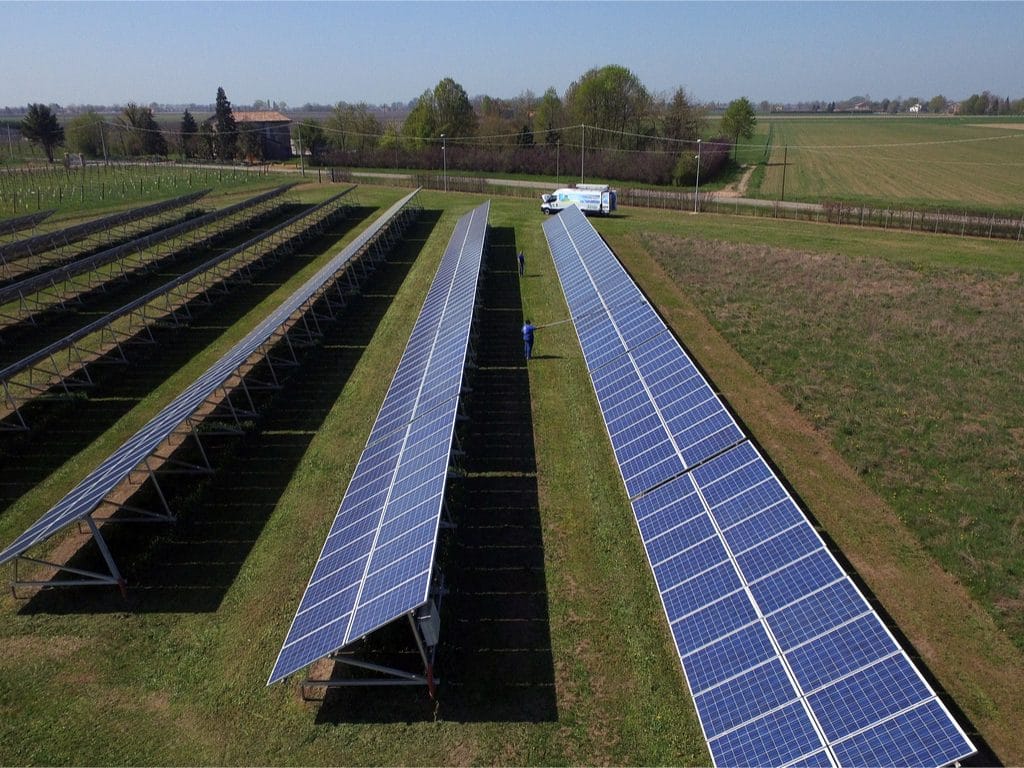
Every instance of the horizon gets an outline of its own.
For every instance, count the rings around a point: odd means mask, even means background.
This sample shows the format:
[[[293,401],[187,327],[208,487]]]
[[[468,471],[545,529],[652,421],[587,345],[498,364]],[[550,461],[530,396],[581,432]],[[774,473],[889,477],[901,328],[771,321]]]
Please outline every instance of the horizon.
[[[409,103],[446,76],[457,80],[470,96],[512,99],[530,90],[539,97],[550,86],[562,96],[570,84],[590,69],[616,63],[632,71],[652,94],[666,94],[682,86],[696,103],[725,103],[745,95],[752,103],[790,104],[849,100],[854,94],[872,99],[944,96],[954,102],[986,90],[1001,97],[1020,98],[1015,52],[1024,33],[1024,3],[864,2],[740,2],[454,3],[276,2],[26,3],[4,0],[6,75],[0,86],[0,103],[10,110],[31,103],[114,106],[132,103],[176,106],[205,105],[221,85],[234,105],[284,101],[292,111],[308,104],[365,103],[379,107]],[[48,66],[39,66],[40,50],[49,56]],[[244,56],[234,54],[244,42]]]

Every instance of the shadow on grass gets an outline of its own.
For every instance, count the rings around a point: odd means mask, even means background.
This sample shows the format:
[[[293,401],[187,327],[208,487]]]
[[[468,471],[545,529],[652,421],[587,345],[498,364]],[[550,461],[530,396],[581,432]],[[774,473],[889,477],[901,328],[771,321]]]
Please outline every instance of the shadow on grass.
[[[301,354],[301,366],[284,379],[280,390],[269,392],[257,403],[260,416],[254,427],[239,438],[206,436],[203,443],[215,471],[208,476],[160,475],[160,484],[179,518],[175,524],[106,525],[103,534],[129,586],[127,602],[112,588],[71,588],[39,591],[23,606],[22,613],[175,612],[204,612],[216,610],[233,582],[316,433],[340,393],[438,219],[438,212],[427,211],[367,283],[368,291],[354,298],[335,322],[324,326],[324,338]],[[87,570],[104,570],[96,542],[90,538],[67,564]],[[151,483],[145,483],[129,502],[144,507],[157,507]],[[174,457],[189,460],[190,449],[183,447]]]
[[[155,345],[131,345],[128,351],[130,365],[112,363],[110,355],[88,366],[95,386],[72,394],[41,397],[22,405],[20,409],[31,429],[27,432],[0,432],[0,464],[5,467],[0,483],[0,512],[64,464],[134,408],[147,395],[307,264],[311,254],[329,248],[338,238],[375,212],[375,208],[355,208],[324,237],[306,244],[300,254],[280,259],[255,274],[250,285],[235,285],[229,294],[210,293],[215,303],[209,306],[192,301],[193,322],[187,327],[154,327]],[[61,334],[54,336],[52,329],[38,329],[51,338],[27,345],[24,341],[11,354],[10,361],[16,360],[131,300],[121,290],[116,297],[89,308],[93,316],[84,317],[79,312],[60,317]],[[142,294],[171,278],[167,273],[139,277],[137,289],[133,280],[131,297]],[[196,264],[211,257],[211,251],[204,251],[195,258]],[[183,272],[195,265],[190,262],[181,266]]]
[[[319,723],[444,721],[457,722],[556,722],[557,709],[528,377],[520,333],[523,317],[513,229],[492,227],[477,319],[476,360],[467,407],[468,424],[462,435],[464,477],[449,483],[451,508],[457,527],[442,538],[438,566],[446,576],[449,593],[442,606],[441,639],[434,672],[440,679],[436,701],[431,701],[424,686],[372,688],[356,687],[330,689],[316,716]],[[411,632],[401,621],[375,634],[372,646],[361,650],[377,654],[372,660],[412,670],[423,668],[411,644]],[[337,664],[333,676],[344,677],[345,669]]]
[[[200,265],[218,252],[224,252],[241,244],[296,215],[309,206],[286,204],[279,208],[216,235],[197,245],[187,245],[149,260],[144,266],[124,276],[112,274],[104,283],[78,294],[63,307],[56,305],[42,309],[24,320],[0,329],[0,366],[12,363],[35,351],[63,338],[80,327],[87,324]],[[362,209],[342,223],[350,228],[374,209]],[[113,267],[103,267],[109,272]]]

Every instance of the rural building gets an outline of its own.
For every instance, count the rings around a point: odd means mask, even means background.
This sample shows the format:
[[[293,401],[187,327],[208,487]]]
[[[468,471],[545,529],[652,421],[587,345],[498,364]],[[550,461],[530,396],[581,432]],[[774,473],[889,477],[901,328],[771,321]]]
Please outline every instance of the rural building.
[[[922,106],[919,102],[914,104],[908,110],[908,112],[913,113],[920,113]]]
[[[264,158],[269,160],[288,159],[292,156],[290,129],[291,119],[277,111],[234,111],[233,115],[239,131],[256,131],[260,133]]]

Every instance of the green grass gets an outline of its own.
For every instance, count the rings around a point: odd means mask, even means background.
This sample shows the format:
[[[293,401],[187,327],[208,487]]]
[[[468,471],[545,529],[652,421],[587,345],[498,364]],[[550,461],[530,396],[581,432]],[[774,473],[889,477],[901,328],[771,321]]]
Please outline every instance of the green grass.
[[[266,688],[266,679],[457,217],[484,198],[423,192],[425,223],[340,337],[334,336],[250,438],[217,450],[225,470],[187,496],[179,536],[246,506],[261,510],[249,535],[221,536],[226,551],[243,540],[242,557],[199,555],[169,575],[187,584],[164,586],[156,565],[175,542],[170,531],[145,528],[120,541],[119,560],[137,579],[128,606],[113,592],[62,601],[63,610],[29,610],[6,594],[0,600],[0,764],[706,764],[709,759],[570,323],[540,329],[528,374],[549,646],[529,649],[550,659],[551,716],[531,717],[513,688],[490,689],[485,678],[443,688],[436,706],[418,688],[349,696],[325,707],[300,701],[294,680]],[[1020,250],[1014,244],[830,227],[805,223],[629,210],[595,221],[727,396],[822,521],[920,648],[941,683],[1009,762],[1019,761],[1020,657],[969,598],[953,591],[915,537],[983,599],[991,583],[1011,594],[1020,547],[1012,518],[983,513],[984,500],[967,527],[945,526],[946,547],[932,526],[965,498],[959,484],[1018,466],[1001,432],[1011,432],[1019,369]],[[0,512],[0,542],[9,542],[289,294],[339,246],[311,255],[251,296],[196,322],[203,342],[169,344],[169,371],[80,447]],[[527,254],[527,276],[520,282],[522,311],[539,325],[564,320],[567,312],[533,200],[493,199],[490,224],[503,238],[490,260],[495,270],[518,248]],[[964,355],[963,335],[995,337],[975,353],[989,385],[987,393],[946,370]],[[970,536],[967,552],[1001,538],[982,559],[994,578],[977,582],[973,566],[947,562],[960,529]],[[446,663],[458,657],[459,617],[446,618],[439,675],[459,677]],[[972,419],[965,449],[947,453],[963,407],[981,408],[989,420]],[[383,209],[405,192],[360,186],[360,205]],[[31,440],[0,457],[6,468],[43,460]],[[817,466],[832,442],[861,474]],[[921,489],[933,504],[928,517],[908,513],[904,503]],[[184,574],[220,573],[213,600]],[[777,418],[818,427],[812,437],[777,428]],[[905,523],[880,524],[887,508],[863,482],[900,512]],[[919,605],[899,591],[920,585],[933,598]],[[484,716],[499,704],[519,717]],[[729,342],[701,325],[705,312]],[[954,474],[936,474],[936,466],[961,463]],[[908,462],[901,451],[909,444],[922,446]],[[307,201],[334,190],[304,190]],[[342,243],[364,227],[366,220],[345,232]],[[775,400],[768,380],[790,400]],[[906,415],[892,410],[902,394]],[[1012,491],[1012,475],[997,480]]]
[[[1021,118],[862,117],[760,117],[759,126],[771,126],[773,151],[766,172],[756,191],[764,198],[778,199],[782,191],[785,156],[785,200],[816,202],[826,199],[917,206],[1004,210],[1019,213],[1024,190],[1024,122]]]
[[[90,165],[83,169],[64,169],[60,163],[49,165],[0,170],[0,217],[11,217],[54,208],[62,215],[90,214],[138,205],[208,188],[224,192],[243,192],[266,188],[299,179],[291,174],[262,175],[235,168],[190,168],[167,164],[145,165]]]
[[[911,237],[794,223],[765,224],[732,217],[665,217],[637,211],[598,226],[619,253],[635,252],[630,263],[643,275],[641,282],[683,333],[684,338],[828,531],[925,655],[932,669],[1009,763],[1018,763],[1024,746],[1011,723],[1020,707],[1024,629],[1019,610],[1024,581],[1019,488],[1022,477],[1020,404],[1024,374],[1020,310],[1024,258],[1013,244],[969,242],[942,236]],[[941,630],[948,623],[973,628],[967,632]],[[778,392],[787,409],[768,405]],[[691,317],[709,318],[715,330],[703,326]],[[661,269],[647,270],[650,257]],[[665,287],[679,285],[679,297]],[[851,468],[846,478],[838,466]]]
[[[888,258],[888,247],[867,258],[838,253],[775,250],[767,254],[759,247],[730,246],[652,237],[651,246],[675,280],[689,287],[699,305],[736,349],[829,439],[880,495],[889,500],[943,566],[957,575],[996,616],[1018,645],[1024,649],[1024,623],[1014,605],[1024,589],[1024,545],[1013,533],[1020,525],[1018,495],[1024,472],[1020,458],[1024,429],[1019,412],[1024,376],[1021,269],[999,274],[978,263],[949,267],[937,258],[926,264],[907,264],[903,255]]]
[[[520,764],[702,764],[708,759],[626,501],[623,496],[572,331],[567,324],[540,333],[540,358],[530,369],[552,671],[558,716],[551,720],[470,721],[445,717],[463,692],[443,689],[436,710],[421,690],[388,691],[404,716],[394,723],[387,714],[366,722],[346,722],[351,710],[336,723],[318,722],[318,706],[301,702],[293,680],[265,689],[264,683],[336,508],[457,216],[480,198],[424,194],[427,210],[444,210],[364,349],[360,351],[343,387],[309,441],[258,536],[214,610],[189,610],[187,587],[176,611],[121,610],[112,594],[109,610],[26,613],[7,595],[0,603],[5,619],[0,624],[0,763],[398,764],[485,763]],[[195,355],[121,419],[0,514],[0,540],[8,542],[316,268],[318,258]],[[532,202],[499,200],[492,207],[491,225],[513,229],[516,247],[527,250],[530,276],[523,281],[523,304],[538,322],[564,318],[565,307],[539,227],[540,217]],[[400,193],[360,189],[360,203],[385,206]],[[140,601],[151,599],[139,583]],[[457,625],[446,627],[455,641]]]

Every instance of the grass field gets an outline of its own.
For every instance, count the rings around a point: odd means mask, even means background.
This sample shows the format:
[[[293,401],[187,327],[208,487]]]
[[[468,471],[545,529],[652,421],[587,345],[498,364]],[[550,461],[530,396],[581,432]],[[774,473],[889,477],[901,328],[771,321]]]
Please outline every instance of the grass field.
[[[709,370],[716,383],[794,484],[814,514],[945,685],[1010,765],[1020,762],[1022,744],[1011,725],[1022,706],[1021,539],[1019,420],[1022,339],[1018,297],[1022,264],[1013,245],[966,243],[950,238],[844,231],[808,224],[769,225],[721,216],[684,223],[636,211],[627,219],[605,222],[601,229]]]
[[[836,117],[758,117],[758,135],[745,142],[756,155],[763,144],[761,130],[770,129],[773,149],[764,173],[750,193],[771,199],[781,198],[785,167],[785,200],[815,202],[826,199],[912,205],[987,208],[1019,212],[1024,193],[1024,121],[1020,118],[974,118],[850,116]]]
[[[565,319],[566,311],[533,201],[493,200],[492,236],[471,415],[475,422],[505,426],[473,432],[448,566],[452,589],[438,670],[444,681],[435,704],[418,688],[333,694],[324,705],[303,703],[292,680],[266,689],[266,678],[455,221],[481,197],[423,193],[425,215],[400,252],[275,400],[249,438],[216,445],[218,472],[206,485],[182,488],[182,519],[174,528],[124,527],[111,533],[116,556],[133,584],[127,604],[112,590],[49,593],[26,602],[0,597],[0,764],[706,764],[708,757],[570,323],[541,330],[530,368],[519,362],[517,328],[524,314],[539,325]],[[905,296],[877,286],[913,287],[915,318],[894,339],[918,352],[946,295],[960,289],[1004,321],[1019,287],[1019,252],[1010,244],[905,235],[792,223],[629,210],[596,224],[787,477],[953,701],[1008,765],[1024,761],[1024,736],[1018,730],[1024,662],[1005,632],[948,571],[955,571],[974,595],[985,596],[970,569],[957,571],[941,559],[956,549],[935,547],[931,530],[901,506],[918,486],[950,508],[963,500],[962,489],[929,480],[936,464],[961,454],[928,456],[929,442],[898,476],[886,462],[903,448],[916,413],[899,422],[866,474],[858,472],[874,421],[892,416],[887,395],[862,402],[854,435],[844,434],[845,417],[819,405],[863,397],[838,374],[859,371],[859,322]],[[358,219],[164,342],[160,355],[120,373],[89,401],[50,405],[47,427],[26,439],[0,435],[5,494],[0,504],[0,542],[8,543],[317,268],[334,250],[402,192],[360,187]],[[790,297],[809,288],[851,297],[850,329],[838,336],[840,298],[825,314],[850,359],[819,364],[806,384],[799,362],[821,350],[823,335],[798,301],[783,311],[759,283],[806,263],[816,266],[778,289]],[[985,403],[994,433],[1010,411],[1015,367]],[[998,555],[1009,569],[1017,530],[1006,516],[967,530],[1005,538]],[[1007,458],[979,438],[973,473]],[[515,278],[514,253],[527,253],[526,278]],[[715,294],[703,268],[723,281],[728,297]],[[1006,569],[995,569],[1007,594],[1014,588]],[[927,372],[939,365],[931,356],[919,363]],[[940,401],[961,404],[941,386]],[[963,299],[948,323],[961,322]]]
[[[54,208],[61,214],[96,213],[168,198],[207,188],[222,190],[246,190],[262,188],[297,180],[289,174],[265,175],[238,168],[218,168],[178,166],[172,164],[134,165],[90,165],[85,168],[65,169],[59,164],[0,170],[0,217],[12,217]]]

